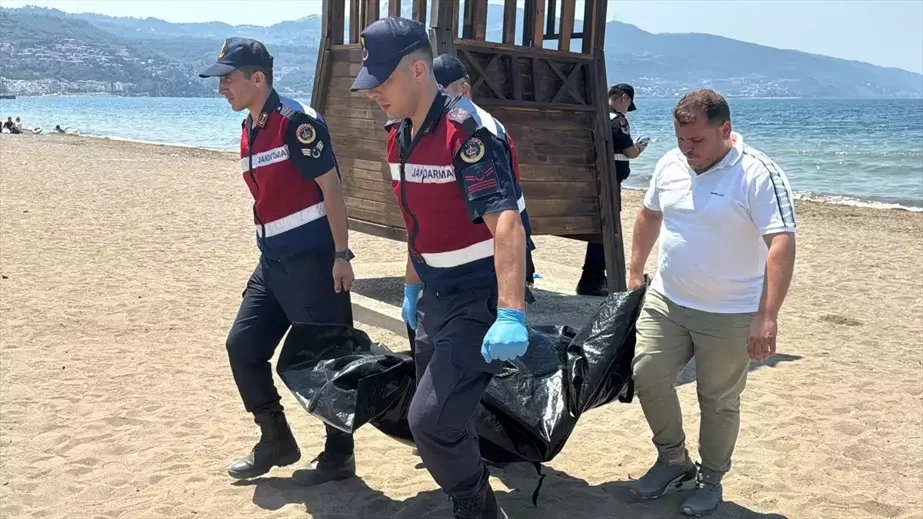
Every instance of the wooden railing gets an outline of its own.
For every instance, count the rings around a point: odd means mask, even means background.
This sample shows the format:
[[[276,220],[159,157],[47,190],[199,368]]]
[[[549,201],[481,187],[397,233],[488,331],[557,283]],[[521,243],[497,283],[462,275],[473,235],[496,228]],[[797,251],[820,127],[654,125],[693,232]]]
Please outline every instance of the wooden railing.
[[[324,0],[322,33],[331,46],[358,44],[361,31],[367,26],[383,16],[405,16],[422,22],[433,28],[445,30],[454,39],[477,41],[487,41],[488,0],[430,0],[429,14],[426,0],[392,0],[383,2],[379,0]],[[577,0],[561,0],[560,18],[556,16],[559,0],[527,0],[523,9],[523,30],[518,42],[516,36],[517,0],[504,0],[502,32],[499,43],[526,47],[545,48],[546,41],[558,41],[557,50],[571,53],[574,40],[583,40],[579,54],[593,55],[595,44],[595,27],[603,25],[596,23],[597,18],[605,15],[605,0],[583,0],[584,7],[583,28],[579,31],[575,30]],[[387,4],[386,13],[382,8],[382,4]]]

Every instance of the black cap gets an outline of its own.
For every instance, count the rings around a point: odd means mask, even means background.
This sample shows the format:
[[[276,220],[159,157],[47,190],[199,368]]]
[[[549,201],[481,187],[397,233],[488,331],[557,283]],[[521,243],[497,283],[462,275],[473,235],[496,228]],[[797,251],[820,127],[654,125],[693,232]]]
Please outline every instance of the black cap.
[[[609,97],[621,93],[628,95],[631,100],[631,103],[627,111],[633,111],[637,109],[634,103],[634,90],[632,86],[626,83],[620,83],[613,86],[609,89]]]
[[[443,54],[434,59],[433,64],[433,72],[438,83],[445,89],[448,85],[460,79],[464,78],[468,75],[465,65],[456,57],[449,54]]]
[[[360,42],[362,54],[362,67],[355,79],[351,89],[353,91],[375,88],[387,80],[396,68],[403,57],[415,51],[429,47],[430,43],[424,24],[417,21],[399,17],[388,17],[374,22],[364,29],[360,36]]]
[[[203,78],[221,76],[228,74],[239,68],[249,66],[269,69],[273,68],[273,58],[269,53],[264,44],[254,39],[236,37],[232,37],[225,40],[218,55],[217,62],[198,75]]]

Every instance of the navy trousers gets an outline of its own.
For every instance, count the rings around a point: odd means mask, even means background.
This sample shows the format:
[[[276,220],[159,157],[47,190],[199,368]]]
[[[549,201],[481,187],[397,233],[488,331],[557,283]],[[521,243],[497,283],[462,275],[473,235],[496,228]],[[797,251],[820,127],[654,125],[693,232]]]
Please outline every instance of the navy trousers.
[[[425,465],[434,479],[446,493],[453,497],[469,497],[477,495],[488,482],[488,470],[480,455],[478,438],[472,419],[483,393],[494,375],[502,369],[502,361],[486,363],[480,353],[483,339],[497,316],[497,288],[493,287],[468,289],[448,295],[425,288],[418,304],[418,325],[415,338],[415,357],[417,388],[407,416],[417,449]]]
[[[246,286],[238,313],[227,338],[226,345],[232,373],[246,410],[254,414],[282,412],[281,398],[273,382],[270,360],[292,322],[306,322],[353,325],[350,296],[346,290],[336,294],[333,287],[332,267],[335,259],[333,249],[307,252],[285,260],[273,260],[261,257]],[[337,453],[351,454],[353,450],[353,437],[327,425],[327,449]]]

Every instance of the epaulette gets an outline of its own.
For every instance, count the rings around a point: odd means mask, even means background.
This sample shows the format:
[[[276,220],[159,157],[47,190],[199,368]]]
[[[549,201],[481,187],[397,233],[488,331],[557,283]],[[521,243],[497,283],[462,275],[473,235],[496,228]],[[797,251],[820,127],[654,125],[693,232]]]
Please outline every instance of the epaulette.
[[[466,140],[471,136],[475,134],[480,127],[480,124],[475,116],[468,110],[460,106],[454,106],[446,114],[447,119],[456,123],[460,126],[464,133],[462,140]]]

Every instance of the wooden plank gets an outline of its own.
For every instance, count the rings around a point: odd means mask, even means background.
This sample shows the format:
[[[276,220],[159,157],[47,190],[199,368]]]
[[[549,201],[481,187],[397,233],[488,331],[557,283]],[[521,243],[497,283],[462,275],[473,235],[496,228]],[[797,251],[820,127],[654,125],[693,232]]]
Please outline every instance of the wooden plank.
[[[388,226],[403,229],[404,225],[403,218],[398,214],[387,214],[377,213],[366,208],[365,205],[367,202],[356,199],[346,199],[347,213],[349,218],[377,224],[381,226]],[[576,232],[585,232],[583,231],[573,231]]]
[[[503,32],[502,43],[508,45],[515,45],[516,17],[517,11],[516,0],[504,0]]]
[[[334,146],[338,161],[342,164],[345,159],[352,159],[376,162],[380,163],[385,157],[383,149],[379,152],[357,149],[353,149],[341,146],[335,142]]]
[[[325,8],[329,3],[330,19],[330,29],[329,34],[324,33],[329,39],[330,45],[339,45],[344,42],[345,30],[345,8],[346,10],[345,0],[330,0],[324,2]]]
[[[378,170],[382,170],[384,162],[383,159],[375,160],[365,160],[358,158],[347,157],[337,154],[337,158],[341,168],[345,166],[351,168],[355,168],[364,169],[372,171]]]
[[[569,197],[576,198],[598,197],[598,191],[594,182],[595,176],[588,176],[586,180],[550,181],[534,181],[526,171],[522,171],[521,186],[528,203],[533,199],[541,199],[550,200]]]
[[[349,16],[350,26],[350,34],[349,43],[358,43],[360,33],[363,28],[361,22],[359,8],[363,0],[350,0],[350,12]]]
[[[594,38],[598,36],[602,39],[603,35],[596,35],[597,20],[598,14],[598,5],[602,4],[605,10],[606,0],[585,0],[582,37],[582,53],[585,55],[593,55],[595,44]]]
[[[386,177],[390,177],[390,173],[380,166],[375,168],[369,168],[341,167],[341,173],[345,177],[347,176],[352,178],[374,182],[378,182],[384,185]]]
[[[398,207],[394,204],[390,204],[361,199],[348,196],[344,196],[347,206],[356,207],[360,208],[366,211],[387,217],[397,218],[391,222],[402,222],[402,218]],[[390,222],[380,222],[390,225],[395,224]]]
[[[403,226],[399,228],[391,226],[384,225],[355,218],[354,219],[352,214],[348,220],[349,229],[358,232],[374,236],[406,242],[407,238],[406,231]]]
[[[473,3],[472,15],[473,35],[476,40],[485,41],[486,37],[486,32],[488,9],[488,4],[487,0],[466,0],[466,4],[470,2]]]
[[[392,205],[395,211],[399,211],[394,195],[390,192],[390,188],[386,191],[382,189],[363,189],[351,184],[352,179],[344,179],[343,186],[343,190],[344,196],[351,198],[364,200],[378,204]]]
[[[504,108],[511,107],[516,107],[539,110],[547,109],[552,110],[563,110],[572,111],[595,112],[595,107],[587,105],[572,104],[564,103],[556,103],[536,102],[529,100],[520,101],[505,99],[475,98],[474,101],[480,106],[485,108],[490,107],[500,107]]]
[[[348,150],[365,151],[371,153],[377,153],[384,157],[386,153],[386,147],[382,142],[343,137],[331,132],[331,136],[333,140],[333,144],[336,150]]]
[[[570,216],[564,217],[560,216],[530,217],[530,223],[534,231],[534,235],[559,235],[582,234],[598,233],[600,228],[598,217],[576,216]]]
[[[570,52],[571,48],[571,41],[574,27],[575,17],[575,0],[562,0],[561,23],[559,43],[559,50]]]
[[[412,15],[413,19],[421,22],[425,24],[427,23],[427,15],[426,0],[412,0]]]
[[[526,207],[530,217],[551,217],[558,216],[567,217],[582,216],[593,217],[598,215],[598,205],[596,197],[575,199],[557,199],[553,200],[539,199],[526,196]]]
[[[329,76],[331,68],[329,60],[329,39],[322,36],[318,50],[318,58],[312,91],[311,102],[312,108],[319,112],[323,112],[325,98],[327,90],[327,84],[330,80]]]
[[[338,59],[334,59],[331,76],[336,77],[355,78],[361,68],[361,63],[359,62],[354,63],[345,61]]]
[[[512,45],[508,45],[496,42],[485,42],[474,40],[461,40],[455,43],[458,49],[462,48],[480,53],[486,53],[508,55],[514,55],[525,58],[530,58],[535,57],[545,59],[550,59],[558,62],[575,63],[584,63],[588,64],[592,61],[591,57],[571,52],[567,52],[556,49],[534,48]]]
[[[369,195],[371,200],[387,203],[397,204],[397,200],[392,191],[390,182],[386,183],[378,180],[370,180],[358,177],[348,176],[344,176],[343,181],[343,186],[351,189],[365,191],[374,191],[377,195]]]
[[[519,65],[519,58],[514,55],[507,56],[510,61],[510,73],[512,85],[513,97],[514,101],[522,101],[522,90],[521,73]]]
[[[388,0],[389,8],[388,10],[389,16],[401,16],[401,0]]]
[[[344,125],[337,125],[335,124],[330,126],[330,134],[338,138],[354,140],[353,139],[366,141],[376,143],[383,151],[386,147],[388,134],[383,131],[372,131],[368,128],[354,128]]]
[[[366,0],[366,7],[364,27],[363,28],[380,19],[380,4],[379,0]]]
[[[541,48],[543,44],[543,35],[544,33],[543,28],[545,17],[545,4],[546,0],[531,0],[534,7],[533,34],[532,35],[532,47],[537,48]]]

